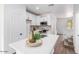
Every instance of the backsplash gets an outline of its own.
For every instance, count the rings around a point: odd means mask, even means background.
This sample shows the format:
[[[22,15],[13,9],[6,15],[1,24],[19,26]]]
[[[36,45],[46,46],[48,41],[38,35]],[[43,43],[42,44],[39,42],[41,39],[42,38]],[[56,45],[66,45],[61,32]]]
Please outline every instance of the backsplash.
[[[40,32],[40,33],[44,35],[44,34],[48,33],[51,29],[51,26],[49,25],[45,26],[37,25],[31,25],[30,27],[30,31],[34,30],[32,29],[34,28]]]

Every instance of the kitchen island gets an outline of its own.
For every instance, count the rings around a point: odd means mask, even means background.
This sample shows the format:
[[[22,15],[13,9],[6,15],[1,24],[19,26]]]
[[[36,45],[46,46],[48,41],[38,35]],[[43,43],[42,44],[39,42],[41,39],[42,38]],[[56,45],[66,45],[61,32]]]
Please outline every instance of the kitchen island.
[[[54,52],[54,47],[57,40],[59,36],[57,35],[48,34],[46,37],[40,39],[43,41],[41,46],[37,47],[28,47],[26,43],[26,40],[29,38],[23,39],[22,40],[9,44],[9,46],[15,50],[16,50],[16,54],[49,54]]]

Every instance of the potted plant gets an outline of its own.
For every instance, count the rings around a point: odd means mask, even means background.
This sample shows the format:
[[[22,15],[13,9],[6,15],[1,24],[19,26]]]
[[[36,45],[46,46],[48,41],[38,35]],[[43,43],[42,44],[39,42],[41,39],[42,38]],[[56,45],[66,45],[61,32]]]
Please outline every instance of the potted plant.
[[[34,43],[38,40],[40,40],[41,36],[39,32],[33,32],[32,30],[32,39],[29,41],[32,43]]]

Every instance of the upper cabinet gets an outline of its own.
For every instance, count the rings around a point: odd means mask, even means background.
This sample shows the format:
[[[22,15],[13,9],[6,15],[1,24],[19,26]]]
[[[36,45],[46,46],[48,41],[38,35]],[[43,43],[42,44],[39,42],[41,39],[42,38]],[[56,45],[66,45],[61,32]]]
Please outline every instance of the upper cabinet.
[[[28,19],[31,20],[31,24],[34,25],[40,25],[40,22],[47,22],[47,25],[51,25],[56,22],[54,20],[57,18],[55,17],[51,14],[47,14],[41,15],[38,16],[27,12],[26,16],[27,14],[26,19],[30,18]]]
[[[36,17],[38,18],[36,19],[37,21],[37,25],[40,25],[40,22],[45,22],[43,21],[47,22],[48,25],[51,25],[51,21],[50,17],[51,19],[50,15],[41,15]]]
[[[26,19],[32,20],[31,21],[31,25],[36,25],[36,17],[37,19],[36,15],[32,14],[28,12],[26,14]]]

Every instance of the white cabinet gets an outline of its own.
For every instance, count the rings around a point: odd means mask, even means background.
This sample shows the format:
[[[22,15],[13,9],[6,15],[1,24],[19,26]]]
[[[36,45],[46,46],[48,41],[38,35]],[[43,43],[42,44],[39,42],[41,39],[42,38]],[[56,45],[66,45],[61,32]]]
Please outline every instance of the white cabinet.
[[[32,20],[31,18],[32,22],[32,25],[36,25],[37,20],[36,22],[36,16],[34,15],[32,15]]]
[[[37,16],[36,19],[36,25],[40,25],[41,20],[40,16]]]
[[[33,25],[36,25],[36,15],[32,14],[28,12],[26,14],[26,19],[30,18],[28,19],[33,21],[30,23]]]
[[[37,25],[40,25],[40,22],[47,21],[48,25],[51,25],[51,19],[50,15],[40,15],[42,16],[37,16],[37,20],[36,18],[37,22]]]
[[[51,23],[50,19],[51,21],[50,17],[51,17],[49,13],[47,16],[46,14],[43,18],[42,16],[42,21],[47,21],[48,25],[51,25]]]
[[[51,16],[52,15],[47,15],[45,18],[48,23],[48,25],[51,25],[51,19],[52,21]]]
[[[52,20],[54,19],[51,19],[51,15],[49,14],[37,16],[30,13],[29,14],[28,12],[26,17],[28,18],[28,16],[31,21],[32,19],[32,25],[40,25],[40,22],[47,21],[48,25],[51,25],[52,24],[51,21]]]

